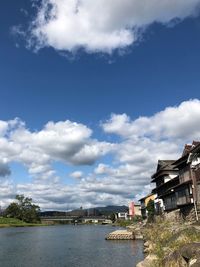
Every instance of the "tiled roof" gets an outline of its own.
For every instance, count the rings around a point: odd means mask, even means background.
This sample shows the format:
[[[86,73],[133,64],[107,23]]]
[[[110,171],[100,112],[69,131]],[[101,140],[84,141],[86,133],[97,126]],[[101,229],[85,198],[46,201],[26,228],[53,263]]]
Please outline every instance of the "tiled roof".
[[[177,160],[174,162],[176,163],[172,164],[177,166],[183,163],[183,162],[187,162],[187,161],[189,154],[190,153],[194,151],[196,152],[195,150],[199,148],[200,144],[200,142],[198,141],[193,141],[192,145],[185,145],[185,146],[182,156]]]
[[[159,176],[162,175],[163,172],[168,171],[177,171],[176,167],[172,164],[176,161],[174,160],[158,160],[158,164],[156,172],[150,177],[153,179],[154,179]]]
[[[174,166],[172,164],[176,161],[174,160],[158,160],[158,164],[157,171],[164,170],[173,170],[174,168]]]
[[[193,141],[193,143],[191,144],[186,144],[183,151],[182,156],[182,157],[190,153],[190,151],[196,147],[196,146],[200,144],[200,141]]]

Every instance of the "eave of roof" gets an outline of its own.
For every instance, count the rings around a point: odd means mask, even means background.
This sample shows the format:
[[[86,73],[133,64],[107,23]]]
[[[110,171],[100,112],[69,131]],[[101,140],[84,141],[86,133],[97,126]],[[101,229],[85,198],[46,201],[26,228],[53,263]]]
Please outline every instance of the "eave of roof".
[[[176,167],[172,164],[176,161],[174,160],[159,160],[158,163],[159,166],[160,162],[163,162],[163,166],[158,169],[157,167],[157,171],[150,177],[153,179],[158,177],[165,174],[164,173],[164,172],[175,171],[177,170],[178,171],[178,169],[176,169]]]
[[[184,163],[186,163],[188,158],[189,154],[186,155],[180,158],[176,161],[172,164],[177,167]]]
[[[154,193],[151,193],[149,194],[144,197],[140,199],[139,200],[139,201],[144,200],[149,197],[154,195]]]
[[[172,165],[177,166],[179,166],[184,163],[188,161],[187,160],[189,156],[190,153],[195,153],[200,151],[200,142],[196,141],[193,141],[193,144],[189,146],[191,147],[190,150],[188,150],[187,154],[185,154],[173,163],[172,164]]]

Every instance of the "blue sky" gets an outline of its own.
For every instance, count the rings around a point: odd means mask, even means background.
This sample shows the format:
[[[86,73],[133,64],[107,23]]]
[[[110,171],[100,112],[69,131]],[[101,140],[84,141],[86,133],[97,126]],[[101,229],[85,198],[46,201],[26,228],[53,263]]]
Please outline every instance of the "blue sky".
[[[61,20],[62,24],[72,23],[71,30],[65,32],[67,39],[56,33],[56,28],[61,24],[55,24],[53,29],[42,28],[42,23],[36,19],[45,9],[42,1],[35,2],[38,8],[32,7],[33,1],[14,1],[9,0],[1,2],[0,17],[0,100],[0,120],[6,124],[6,130],[2,131],[0,143],[1,149],[2,166],[10,170],[1,178],[6,188],[2,193],[1,205],[6,205],[16,193],[30,194],[45,209],[63,209],[86,206],[113,204],[125,204],[131,199],[137,199],[139,195],[148,191],[149,178],[159,157],[178,157],[184,144],[199,136],[198,120],[200,116],[199,91],[200,78],[199,74],[200,64],[200,19],[197,6],[199,1],[194,0],[187,4],[177,0],[177,10],[173,7],[169,0],[164,1],[168,8],[158,5],[158,11],[143,12],[144,7],[148,5],[145,0],[143,7],[138,7],[137,1],[132,2],[133,7],[143,14],[144,18],[126,11],[131,0],[125,0],[121,17],[113,17],[119,7],[109,1],[98,0],[97,3],[105,3],[99,12],[109,11],[112,22],[105,20],[102,28],[107,39],[102,39],[102,29],[93,26],[96,6],[89,0],[79,7],[81,16],[81,10],[87,10],[89,15],[85,20],[91,27],[89,32],[80,26],[78,20],[68,9],[69,1],[65,0],[66,17]],[[63,149],[56,147],[57,141],[52,139],[56,144],[48,150],[42,142],[43,138],[48,138],[53,132]],[[73,126],[80,136],[80,140],[65,140],[65,130]],[[138,174],[136,168],[141,155],[149,155],[157,143],[155,155],[152,161],[148,157],[140,159],[145,161]],[[30,158],[37,165],[52,171],[47,178],[45,172],[31,172]],[[37,152],[47,157],[42,164],[37,162]],[[16,154],[8,153],[11,144],[19,149]],[[159,116],[166,119],[167,125],[161,125],[157,121]],[[53,121],[53,126],[49,128],[43,133],[46,123]],[[148,131],[151,123],[156,123],[157,130]],[[29,131],[30,144],[22,138]],[[148,123],[138,122],[138,117],[145,117]],[[73,36],[73,26],[78,25],[77,35]],[[50,3],[56,3],[58,12],[60,1],[46,1]],[[76,158],[74,150],[86,159]],[[171,120],[177,115],[177,126]],[[39,37],[33,32],[36,28],[40,33]],[[185,121],[181,121],[183,114],[187,114]],[[137,30],[133,41],[131,33]],[[113,35],[111,45],[107,40]],[[30,151],[29,161],[25,151]],[[134,154],[133,160],[125,158]],[[76,192],[81,196],[76,202]],[[56,125],[69,120],[68,124]],[[46,191],[50,197],[43,198]],[[171,134],[174,128],[178,135]],[[38,152],[38,143],[43,150]],[[192,131],[187,130],[188,122]],[[57,12],[58,19],[63,14]],[[142,133],[136,129],[140,125]],[[164,134],[158,138],[157,132]],[[84,36],[84,44],[80,43]],[[141,183],[137,181],[141,175]],[[129,21],[124,22],[128,15]],[[115,35],[118,30],[120,37]],[[48,27],[48,22],[42,22]],[[91,30],[93,35],[91,40],[90,34]],[[15,117],[20,118],[16,123]],[[98,43],[92,42],[96,38]],[[27,47],[28,42],[32,47]],[[119,188],[123,183],[123,189]]]

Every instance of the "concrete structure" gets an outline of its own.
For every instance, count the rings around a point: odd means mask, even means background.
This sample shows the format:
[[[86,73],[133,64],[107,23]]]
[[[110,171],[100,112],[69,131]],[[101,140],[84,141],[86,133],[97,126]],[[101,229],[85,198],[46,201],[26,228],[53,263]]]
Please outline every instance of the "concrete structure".
[[[116,219],[123,220],[128,220],[128,213],[126,212],[119,212],[117,213],[116,214]]]
[[[135,215],[135,211],[134,202],[130,202],[129,205],[129,218],[132,219]]]
[[[106,236],[106,240],[134,240],[135,238],[134,233],[132,231],[124,230],[119,230],[115,231],[111,233]]]
[[[128,216],[130,220],[134,218],[136,216],[141,216],[141,205],[139,204],[135,204],[134,202],[130,202],[129,205],[129,212]]]
[[[109,219],[104,218],[95,216],[93,217],[84,217],[79,219],[79,222],[86,223],[101,224],[112,224],[112,221]]]
[[[141,205],[139,204],[134,204],[134,212],[135,216],[141,216]]]

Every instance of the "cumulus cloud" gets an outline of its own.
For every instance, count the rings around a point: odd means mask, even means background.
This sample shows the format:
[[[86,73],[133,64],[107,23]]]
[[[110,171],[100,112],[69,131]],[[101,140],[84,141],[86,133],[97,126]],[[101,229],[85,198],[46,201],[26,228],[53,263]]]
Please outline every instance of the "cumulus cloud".
[[[124,178],[123,182],[126,183],[126,180],[131,177],[132,183],[132,192],[134,196],[139,195],[141,196],[141,192],[138,192],[135,185],[142,184],[147,186],[149,184],[151,176],[155,170],[157,161],[159,159],[176,159],[181,156],[181,152],[185,143],[190,143],[194,140],[200,140],[200,127],[198,122],[200,118],[200,102],[198,99],[182,102],[179,106],[173,107],[169,107],[162,111],[157,113],[150,117],[140,117],[134,120],[133,120],[126,114],[112,114],[109,120],[102,124],[102,127],[107,134],[114,134],[120,136],[121,140],[118,144],[115,157],[119,165],[114,174],[107,166],[99,165],[95,171],[98,173],[106,173],[116,178],[120,175]],[[141,191],[144,191],[140,185]]]
[[[55,172],[52,168],[52,162],[60,161],[66,164],[79,165],[89,165],[95,162],[100,156],[104,155],[110,151],[112,145],[106,142],[99,142],[91,137],[93,131],[84,125],[69,121],[62,121],[56,123],[52,122],[47,123],[42,130],[32,132],[26,128],[25,124],[18,119],[12,121],[1,123],[2,135],[0,138],[0,148],[1,146],[0,155],[2,160],[6,163],[13,161],[22,163],[27,167],[30,174],[34,176],[39,176],[45,179],[54,176]],[[1,170],[5,172],[5,168],[2,164]]]
[[[29,46],[33,46],[37,49],[45,47],[52,47],[57,50],[71,52],[81,48],[88,52],[100,52],[111,53],[116,49],[122,49],[132,44],[138,40],[140,32],[145,30],[151,23],[158,22],[166,25],[174,20],[182,20],[187,17],[197,15],[200,0],[192,0],[188,1],[178,0],[170,1],[172,0],[139,0],[114,0],[41,0],[37,7],[37,13],[35,19],[31,22],[30,29],[30,34],[28,40]]]
[[[79,171],[76,171],[70,174],[70,175],[72,178],[79,179],[83,177],[83,172]]]
[[[178,107],[169,107],[164,110],[156,114],[151,117],[140,117],[137,119],[132,121],[126,114],[112,114],[110,120],[102,124],[102,126],[105,132],[110,133],[116,134],[124,138],[129,138],[133,139],[136,138],[147,137],[147,139],[152,139],[157,141],[162,140],[166,138],[171,139],[189,140],[199,138],[200,126],[197,122],[200,115],[199,111],[200,101],[198,100],[193,100],[182,102]]]
[[[100,124],[106,135],[115,135],[119,137],[115,143],[110,143],[92,138],[93,131],[85,125],[69,121],[49,122],[40,130],[34,131],[29,130],[24,123],[17,119],[10,121],[0,122],[1,131],[0,140],[0,177],[1,181],[0,196],[0,205],[6,205],[16,193],[30,196],[44,209],[54,209],[65,210],[81,207],[88,207],[112,204],[127,204],[131,199],[137,200],[144,194],[149,192],[153,188],[150,184],[150,178],[156,169],[157,159],[176,159],[180,156],[185,143],[190,143],[194,140],[200,140],[200,128],[199,124],[200,114],[200,101],[196,99],[183,102],[178,106],[167,108],[151,116],[132,119],[126,114],[112,114],[108,120]],[[12,161],[22,163],[27,169],[32,178],[31,182],[16,183],[13,173],[13,181],[7,176],[10,174],[9,165]],[[53,162],[62,162],[66,168],[72,164],[76,169],[69,176],[75,179],[73,184],[68,184],[64,177],[59,177],[54,166]],[[82,164],[91,165],[86,169],[82,168]]]

